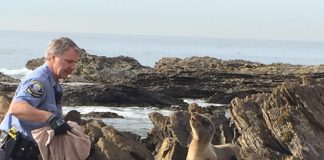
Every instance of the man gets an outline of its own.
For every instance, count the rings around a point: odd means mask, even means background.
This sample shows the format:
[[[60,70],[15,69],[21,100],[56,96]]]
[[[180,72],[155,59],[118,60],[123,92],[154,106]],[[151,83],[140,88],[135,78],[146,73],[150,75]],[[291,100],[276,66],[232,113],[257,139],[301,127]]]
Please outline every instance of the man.
[[[71,39],[62,37],[62,38],[55,39],[50,42],[45,55],[45,63],[26,76],[21,82],[18,87],[5,117],[0,126],[0,128],[3,132],[10,133],[13,127],[15,129],[21,138],[21,142],[15,144],[9,147],[7,143],[4,150],[7,157],[9,156],[13,159],[37,159],[39,153],[38,148],[32,137],[31,132],[32,130],[46,126],[50,126],[55,132],[55,136],[59,136],[65,133],[71,129],[63,119],[62,114],[62,107],[60,104],[60,99],[62,96],[63,90],[59,83],[59,79],[65,79],[73,72],[78,61],[81,51],[80,49]],[[31,152],[34,154],[28,153],[24,152]]]

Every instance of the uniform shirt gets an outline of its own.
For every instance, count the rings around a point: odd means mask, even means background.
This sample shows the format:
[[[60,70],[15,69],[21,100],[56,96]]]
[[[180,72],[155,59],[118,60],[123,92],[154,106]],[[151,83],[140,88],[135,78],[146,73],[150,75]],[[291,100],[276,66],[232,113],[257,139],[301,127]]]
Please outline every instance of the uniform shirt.
[[[26,102],[30,104],[38,109],[48,111],[58,115],[62,116],[62,107],[59,103],[59,100],[63,92],[62,88],[58,82],[54,78],[47,64],[44,64],[33,71],[24,78],[19,85],[17,89],[13,98],[13,101],[22,101]],[[30,140],[32,139],[31,131],[35,129],[43,127],[49,124],[46,122],[33,122],[21,120],[14,116],[8,112],[4,118],[0,126],[0,129],[7,132],[12,126],[18,131],[22,132],[24,137]]]

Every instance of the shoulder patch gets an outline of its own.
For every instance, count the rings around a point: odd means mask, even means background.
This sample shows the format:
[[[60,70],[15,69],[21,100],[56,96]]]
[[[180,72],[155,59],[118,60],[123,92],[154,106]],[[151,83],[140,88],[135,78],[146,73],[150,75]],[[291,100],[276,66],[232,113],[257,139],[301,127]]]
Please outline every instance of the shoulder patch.
[[[41,82],[36,80],[32,80],[29,84],[28,88],[27,89],[28,93],[32,95],[33,97],[40,98],[44,93],[44,84]]]

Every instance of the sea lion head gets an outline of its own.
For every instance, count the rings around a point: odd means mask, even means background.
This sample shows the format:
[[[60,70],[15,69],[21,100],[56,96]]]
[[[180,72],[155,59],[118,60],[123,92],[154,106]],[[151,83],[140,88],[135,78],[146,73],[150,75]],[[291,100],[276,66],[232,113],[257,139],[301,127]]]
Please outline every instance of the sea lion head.
[[[203,115],[195,113],[191,113],[190,124],[192,131],[192,138],[199,141],[203,141],[210,142],[214,134],[215,130],[215,128],[213,124],[210,119]]]

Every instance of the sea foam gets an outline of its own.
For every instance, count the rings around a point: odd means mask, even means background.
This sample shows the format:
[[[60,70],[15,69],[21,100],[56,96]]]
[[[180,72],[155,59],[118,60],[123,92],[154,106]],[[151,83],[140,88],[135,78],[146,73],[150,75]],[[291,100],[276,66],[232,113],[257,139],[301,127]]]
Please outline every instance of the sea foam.
[[[32,71],[26,68],[16,69],[14,69],[0,68],[0,72],[4,74],[12,77],[17,79],[21,79],[27,74]]]

